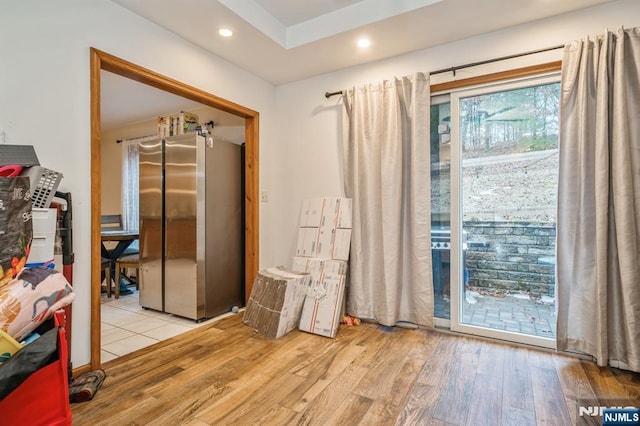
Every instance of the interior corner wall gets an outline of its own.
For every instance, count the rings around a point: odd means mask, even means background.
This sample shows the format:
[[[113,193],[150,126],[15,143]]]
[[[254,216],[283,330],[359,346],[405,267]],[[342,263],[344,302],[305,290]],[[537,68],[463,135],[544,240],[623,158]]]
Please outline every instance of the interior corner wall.
[[[261,185],[276,187],[272,174],[262,172],[270,169],[271,155],[266,147],[274,146],[272,137],[275,119],[274,89],[272,85],[186,41],[108,0],[32,0],[3,2],[0,18],[0,55],[3,59],[0,72],[0,130],[4,130],[7,144],[33,145],[41,164],[64,175],[59,190],[72,193],[73,202],[73,234],[75,258],[73,281],[76,298],[73,304],[72,341],[71,357],[74,367],[86,365],[90,362],[90,235],[91,181],[90,108],[90,46],[259,112],[260,116]],[[268,215],[270,206],[260,205],[261,264],[270,264],[271,254],[263,249],[263,240],[271,238],[268,231],[274,227],[263,219]]]
[[[626,28],[640,26],[640,0],[621,0],[547,19],[525,24],[377,62],[355,67],[276,87],[278,152],[287,152],[286,160],[279,163],[273,181],[280,182],[281,186],[276,196],[281,207],[277,216],[269,221],[276,225],[278,235],[285,236],[277,249],[277,259],[286,259],[288,254],[295,252],[295,234],[300,204],[303,199],[326,195],[343,195],[343,185],[341,143],[342,137],[342,103],[339,95],[326,99],[323,93],[336,91],[353,86],[408,75],[420,71],[425,72],[559,45],[590,35],[601,34],[607,27],[613,29],[622,26]],[[563,51],[559,50],[457,71],[455,78],[449,73],[431,76],[432,84],[553,61],[561,60]]]

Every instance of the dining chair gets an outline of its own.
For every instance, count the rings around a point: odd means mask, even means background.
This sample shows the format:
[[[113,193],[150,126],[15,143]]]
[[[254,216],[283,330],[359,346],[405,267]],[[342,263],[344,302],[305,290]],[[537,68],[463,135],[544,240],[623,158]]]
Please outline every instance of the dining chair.
[[[115,293],[117,298],[119,298],[120,286],[120,279],[123,269],[131,268],[136,270],[136,280],[135,278],[136,289],[139,289],[139,253],[135,253],[119,257],[115,262],[115,272],[116,276],[115,281],[117,284]]]
[[[101,261],[101,271],[104,272],[105,276],[105,284],[107,297],[110,298],[111,296],[111,267],[112,263],[110,259],[102,258]],[[116,286],[117,290],[118,286]]]
[[[123,228],[122,219],[122,215],[118,214],[112,215],[101,215],[101,231],[110,230],[122,230]]]

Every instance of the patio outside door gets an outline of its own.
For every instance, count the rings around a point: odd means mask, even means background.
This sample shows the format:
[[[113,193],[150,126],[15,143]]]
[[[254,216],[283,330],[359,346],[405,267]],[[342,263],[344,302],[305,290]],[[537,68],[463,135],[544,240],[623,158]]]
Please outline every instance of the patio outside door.
[[[434,161],[434,135],[437,139],[439,166],[432,173],[440,174],[432,185],[432,248],[434,271],[439,267],[441,274],[438,284],[434,273],[436,316],[447,318],[443,305],[449,301],[450,328],[454,331],[555,348],[555,229],[558,157],[558,120],[559,90],[558,75],[454,92],[450,96],[450,105],[433,105],[441,113],[450,107],[449,124],[445,121],[446,114],[432,114],[432,128],[437,118],[437,135],[432,134],[432,168]],[[439,205],[434,205],[433,194],[439,192]],[[446,186],[450,188],[450,206],[446,201]],[[445,214],[450,209],[450,225]],[[448,250],[443,241],[449,237]]]

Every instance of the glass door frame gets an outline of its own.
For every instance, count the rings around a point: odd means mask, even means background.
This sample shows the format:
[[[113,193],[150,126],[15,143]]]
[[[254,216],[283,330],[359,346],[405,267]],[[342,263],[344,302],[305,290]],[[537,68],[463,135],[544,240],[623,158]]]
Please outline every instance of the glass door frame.
[[[463,284],[463,245],[462,232],[463,228],[462,199],[462,152],[460,140],[460,99],[481,95],[552,83],[560,81],[560,72],[555,72],[547,74],[459,89],[450,91],[451,125],[451,189],[451,213],[450,220],[451,228],[450,311],[449,327],[451,331],[542,347],[556,349],[556,338],[547,338],[507,331],[476,326],[462,322],[462,311],[464,295]],[[445,324],[442,319],[437,324]]]
[[[431,101],[430,103],[431,107],[438,106],[438,105],[450,103],[450,91],[445,93],[436,93],[431,95]],[[439,317],[435,316],[435,298],[436,296],[434,287],[434,310],[433,323],[435,327],[446,330],[450,329],[450,319],[448,318]],[[434,265],[432,259],[432,268],[441,267],[441,265]],[[449,211],[449,225],[451,218],[451,211]],[[451,151],[449,160],[451,163],[452,155]],[[453,282],[450,277],[449,286]],[[453,143],[449,140],[449,147]],[[448,303],[451,307],[451,298]],[[435,123],[431,123],[432,126]],[[451,245],[451,250],[453,247]],[[430,224],[433,226],[433,223]],[[430,143],[433,141],[429,141]],[[433,199],[433,193],[432,196]]]

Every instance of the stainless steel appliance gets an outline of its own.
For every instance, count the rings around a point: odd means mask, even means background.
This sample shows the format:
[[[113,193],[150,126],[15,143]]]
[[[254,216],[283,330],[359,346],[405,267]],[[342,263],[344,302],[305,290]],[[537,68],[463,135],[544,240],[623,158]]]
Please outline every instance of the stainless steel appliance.
[[[233,306],[241,306],[244,302],[244,264],[243,253],[244,235],[243,202],[243,147],[223,141],[210,142],[195,132],[151,142],[140,142],[139,149],[140,278],[140,306],[197,320],[208,318],[231,310]]]

